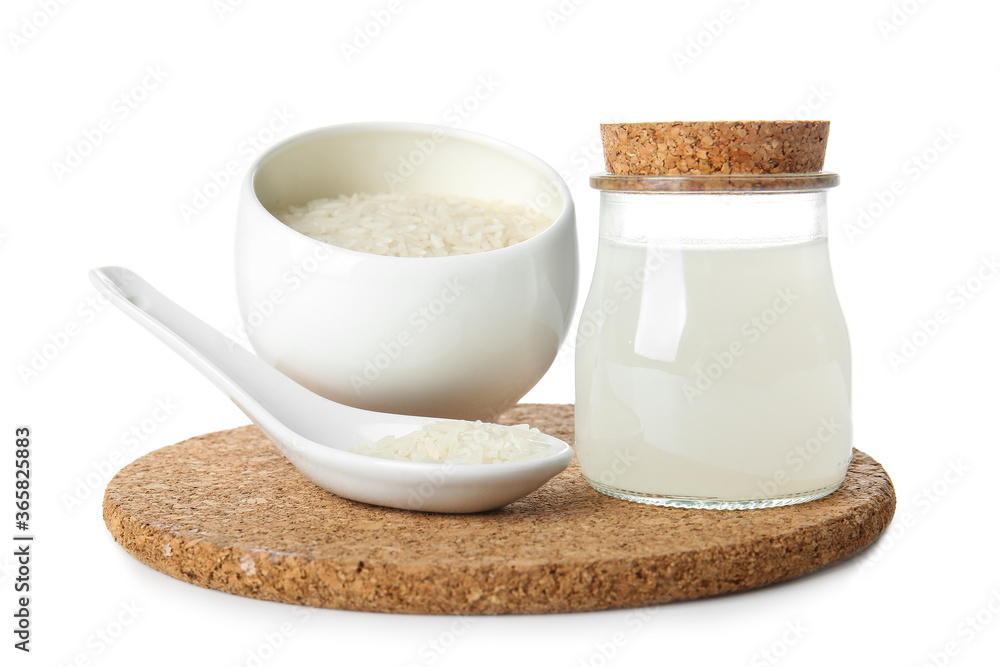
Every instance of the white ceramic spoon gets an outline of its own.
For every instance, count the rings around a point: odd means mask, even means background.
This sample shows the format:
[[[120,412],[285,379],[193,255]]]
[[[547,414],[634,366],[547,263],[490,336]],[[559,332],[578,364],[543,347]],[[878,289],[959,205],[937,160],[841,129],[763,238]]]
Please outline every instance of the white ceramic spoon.
[[[491,464],[455,464],[412,462],[378,458],[350,452],[358,444],[371,444],[386,435],[400,436],[415,430],[431,418],[378,413],[346,406],[324,398],[304,388],[162,295],[135,273],[117,266],[91,270],[92,283],[115,305],[180,354],[227,395],[250,418],[296,468],[321,487],[343,497],[362,502],[403,509],[448,513],[474,513],[499,508],[532,492],[562,470],[572,461],[573,451],[564,441],[545,435],[553,450],[550,456],[536,460]]]

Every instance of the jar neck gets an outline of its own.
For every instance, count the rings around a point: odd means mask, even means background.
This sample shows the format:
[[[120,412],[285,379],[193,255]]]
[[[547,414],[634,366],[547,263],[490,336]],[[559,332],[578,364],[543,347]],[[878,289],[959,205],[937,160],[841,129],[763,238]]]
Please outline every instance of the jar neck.
[[[630,243],[649,243],[684,246],[769,246],[802,243],[827,238],[828,227],[825,189],[785,192],[635,192],[601,190],[600,235],[602,239]]]

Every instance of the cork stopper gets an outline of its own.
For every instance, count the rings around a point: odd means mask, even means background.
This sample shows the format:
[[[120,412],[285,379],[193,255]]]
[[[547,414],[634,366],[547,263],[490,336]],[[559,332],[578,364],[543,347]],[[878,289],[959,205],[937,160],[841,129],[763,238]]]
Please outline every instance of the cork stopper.
[[[659,123],[625,123],[601,124],[607,172],[617,175],[804,174],[822,172],[830,121],[721,121],[687,122],[675,121]]]

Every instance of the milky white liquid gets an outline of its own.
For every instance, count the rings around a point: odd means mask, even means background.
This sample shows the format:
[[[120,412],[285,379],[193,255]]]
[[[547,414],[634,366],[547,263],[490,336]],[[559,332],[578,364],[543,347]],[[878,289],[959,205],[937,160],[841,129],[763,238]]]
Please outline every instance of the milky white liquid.
[[[663,498],[696,504],[704,500],[759,506],[818,496],[833,491],[844,478],[852,450],[850,399],[850,354],[846,328],[834,290],[825,240],[758,248],[667,248],[602,239],[592,288],[580,324],[577,347],[576,448],[581,469],[592,485],[613,495],[670,505]]]

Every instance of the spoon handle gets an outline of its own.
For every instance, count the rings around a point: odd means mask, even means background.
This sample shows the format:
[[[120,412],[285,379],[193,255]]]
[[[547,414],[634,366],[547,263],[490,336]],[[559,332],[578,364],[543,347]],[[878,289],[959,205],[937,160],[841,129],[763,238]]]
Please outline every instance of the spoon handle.
[[[266,432],[281,429],[283,425],[296,424],[300,435],[322,442],[321,431],[332,426],[316,416],[323,414],[350,420],[357,409],[332,402],[304,388],[162,294],[134,272],[120,267],[104,267],[91,270],[90,277],[94,285],[112,303],[170,347],[192,365],[236,403],[239,408]]]

